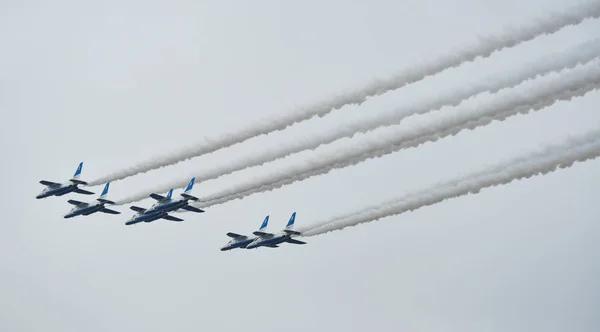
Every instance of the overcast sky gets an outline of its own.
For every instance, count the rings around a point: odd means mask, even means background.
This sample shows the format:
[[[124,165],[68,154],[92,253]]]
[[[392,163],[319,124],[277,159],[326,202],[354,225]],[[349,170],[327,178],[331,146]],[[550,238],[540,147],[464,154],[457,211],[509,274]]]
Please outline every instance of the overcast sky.
[[[579,164],[569,169],[469,195],[406,214],[306,239],[306,246],[283,245],[278,249],[218,251],[228,241],[225,232],[252,233],[269,213],[271,231],[281,230],[294,210],[298,227],[355,210],[524,153],[596,127],[600,122],[598,92],[527,115],[317,177],[273,191],[212,207],[203,214],[186,214],[183,224],[164,221],[125,227],[124,222],[134,213],[125,206],[116,207],[122,214],[62,219],[71,207],[66,199],[92,200],[98,196],[73,195],[36,200],[41,179],[62,182],[71,176],[80,161],[84,161],[82,179],[93,179],[146,158],[208,139],[313,103],[447,53],[510,26],[526,23],[549,11],[559,12],[580,0],[517,0],[287,1],[105,1],[92,4],[80,1],[4,1],[0,2],[0,131],[3,222],[0,234],[0,330],[5,331],[401,331],[598,331],[600,327],[600,204],[600,160]],[[349,119],[376,115],[404,103],[417,103],[433,95],[562,50],[599,35],[600,21],[587,21],[576,27],[571,27],[372,100],[359,107],[349,106],[328,116],[191,161],[112,183],[110,195],[115,199],[215,164],[224,164],[253,151],[272,148],[318,131],[335,129]],[[245,179],[285,167],[310,154],[306,152],[278,162],[196,185],[193,193],[203,197]],[[353,145],[350,139],[339,144],[340,149]]]

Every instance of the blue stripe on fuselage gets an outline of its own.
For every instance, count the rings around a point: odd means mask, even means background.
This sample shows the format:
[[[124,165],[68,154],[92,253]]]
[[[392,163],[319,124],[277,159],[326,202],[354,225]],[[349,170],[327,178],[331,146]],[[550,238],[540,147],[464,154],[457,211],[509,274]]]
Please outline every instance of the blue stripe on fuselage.
[[[87,213],[91,213],[96,212],[102,209],[104,207],[101,205],[93,205],[95,206],[90,206],[77,210],[73,212],[73,215],[81,215]]]
[[[138,222],[143,222],[141,221],[147,222],[156,220],[161,218],[164,214],[161,210],[161,212],[153,212],[140,215],[136,218],[131,221]]]
[[[71,186],[62,187],[54,189],[49,190],[46,192],[37,196],[39,198],[43,198],[56,195],[70,193],[68,192],[72,192],[77,189],[77,187],[73,185],[69,185]]]
[[[152,212],[162,212],[165,210],[172,209],[170,210],[175,210],[187,204],[187,202],[185,201],[174,201],[176,202],[171,202],[166,204],[160,205],[156,207],[155,208]]]
[[[264,240],[257,243],[253,246],[253,248],[255,247],[267,245],[274,245],[279,244],[285,242],[285,239],[289,236],[285,235],[281,235],[283,236],[278,236],[273,238]]]
[[[220,251],[224,251],[242,247],[244,247],[251,243],[254,239],[249,239],[247,240],[241,241],[233,243],[220,249],[222,250]]]

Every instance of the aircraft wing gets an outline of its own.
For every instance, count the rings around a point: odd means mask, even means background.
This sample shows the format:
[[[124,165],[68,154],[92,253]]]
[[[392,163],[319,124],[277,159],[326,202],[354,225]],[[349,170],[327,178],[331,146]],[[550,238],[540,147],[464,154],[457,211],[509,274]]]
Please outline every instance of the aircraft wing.
[[[58,183],[50,181],[44,180],[42,180],[38,183],[48,186],[53,187],[60,186],[60,183]]]
[[[283,231],[288,234],[299,235],[301,235],[301,233],[293,230],[285,229]]]
[[[188,211],[200,213],[205,212],[204,210],[188,205],[182,207],[180,208]]]
[[[164,200],[166,197],[163,196],[155,193],[151,193],[153,194],[150,194],[150,197],[158,201]]]
[[[305,244],[307,243],[305,242],[294,239],[290,239],[292,238],[288,239],[287,238],[286,242],[294,244],[300,244],[298,245]]]
[[[106,208],[102,208],[104,209],[98,210],[101,212],[111,214],[120,214],[120,212]]]
[[[88,204],[86,203],[75,200],[68,200],[67,202],[70,204],[80,207],[78,206],[83,206]]]
[[[234,233],[230,232],[229,231],[226,235],[232,238],[236,239],[240,239],[247,238],[247,236]]]
[[[278,245],[263,245],[266,247],[274,248],[278,248]]]
[[[130,209],[136,212],[143,213],[147,210],[146,209],[136,206],[131,206]]]
[[[258,231],[254,231],[253,234],[257,236],[264,237],[271,237],[275,235],[271,233],[269,233]]]
[[[93,195],[95,193],[88,191],[78,188],[79,189],[74,190],[74,192],[81,194],[89,195]]]
[[[164,219],[172,221],[183,221],[185,220],[166,214],[168,215],[163,216],[162,219]]]

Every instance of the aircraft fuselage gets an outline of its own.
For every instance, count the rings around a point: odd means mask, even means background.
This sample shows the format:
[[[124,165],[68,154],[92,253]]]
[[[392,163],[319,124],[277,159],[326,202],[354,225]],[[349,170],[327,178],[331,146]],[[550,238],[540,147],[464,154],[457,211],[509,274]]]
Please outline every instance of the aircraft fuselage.
[[[173,201],[168,203],[162,204],[157,205],[147,210],[147,213],[168,212],[174,211],[188,204],[187,201],[183,200],[176,200],[178,201]]]
[[[230,243],[225,246],[221,248],[221,251],[226,251],[238,248],[245,248],[256,239],[250,239],[244,240],[231,243]]]
[[[80,215],[88,215],[99,211],[104,208],[104,204],[95,204],[93,205],[89,205],[85,207],[77,209],[78,208],[74,209],[64,216],[64,218],[69,218],[74,217]]]
[[[78,188],[76,184],[70,184],[66,185],[62,184],[58,187],[52,188],[53,187],[48,187],[41,192],[36,198],[39,199],[48,197],[53,196],[61,196],[74,191]]]
[[[270,246],[280,244],[284,242],[286,242],[286,240],[292,236],[285,234],[283,235],[277,235],[271,238],[268,238],[257,241],[248,245],[247,245],[246,249],[252,249],[257,248],[263,246]]]
[[[148,212],[140,214],[135,216],[125,223],[126,225],[130,225],[135,224],[141,222],[151,222],[160,219],[168,213],[161,211],[158,212],[152,212],[148,213]]]

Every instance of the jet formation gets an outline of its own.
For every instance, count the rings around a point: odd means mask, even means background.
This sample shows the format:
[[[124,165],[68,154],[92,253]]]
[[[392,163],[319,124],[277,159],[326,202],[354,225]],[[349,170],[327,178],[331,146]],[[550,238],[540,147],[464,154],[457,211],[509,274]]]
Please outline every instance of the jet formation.
[[[306,242],[300,241],[291,237],[296,236],[300,236],[301,233],[293,230],[296,215],[295,211],[291,216],[285,228],[281,232],[275,233],[270,233],[265,231],[268,225],[269,216],[266,216],[258,231],[251,233],[255,236],[248,236],[230,232],[226,234],[228,236],[232,238],[225,246],[221,248],[221,251],[226,251],[238,248],[253,249],[261,247],[276,248],[283,243],[289,243],[301,245],[306,244]]]
[[[169,190],[166,196],[154,193],[148,196],[157,201],[147,209],[137,206],[130,207],[135,213],[124,225],[131,225],[144,222],[148,223],[162,219],[175,222],[181,222],[185,220],[168,214],[172,212],[187,211],[201,213],[206,211],[190,205],[190,201],[199,201],[199,199],[191,194],[196,178],[192,178],[183,192],[180,194],[181,198],[173,198],[173,189]],[[272,248],[278,248],[280,244],[287,243],[302,245],[307,243],[293,238],[302,235],[301,232],[293,230],[296,215],[294,211],[283,231],[276,233],[266,232],[270,216],[266,216],[259,230],[253,232],[253,237],[230,232],[225,235],[232,238],[220,251],[226,251],[234,249],[253,249],[261,247]],[[41,180],[40,184],[46,186],[41,193],[37,195],[35,199],[41,199],[53,196],[61,196],[71,193],[87,195],[94,195],[94,193],[80,188],[79,185],[86,186],[87,182],[80,179],[84,162],[80,162],[72,178],[63,183]],[[110,183],[107,182],[100,196],[94,201],[86,202],[70,199],[66,202],[74,206],[63,218],[70,218],[81,216],[85,216],[100,212],[108,214],[120,214],[120,212],[106,207],[106,205],[118,205],[113,201],[107,199]]]
[[[188,204],[188,201],[198,201],[198,198],[190,195],[196,178],[192,178],[185,190],[181,195],[182,199],[172,199],[173,188],[169,191],[166,197],[159,194],[153,193],[149,196],[157,201],[154,205],[147,209],[136,206],[129,207],[137,213],[124,223],[130,225],[142,222],[148,223],[160,219],[179,222],[183,221],[183,219],[172,216],[168,213],[184,210],[200,213],[205,212]],[[86,216],[98,212],[110,214],[120,214],[120,212],[107,208],[106,205],[117,205],[114,201],[107,199],[110,183],[106,183],[101,195],[94,201],[90,202],[86,202],[70,199],[66,202],[74,206],[63,218],[72,218],[78,216]],[[78,166],[72,178],[64,183],[60,183],[44,180],[39,182],[47,187],[35,198],[40,199],[55,196],[62,196],[72,192],[80,194],[91,195],[95,193],[79,188],[79,185],[88,185],[88,183],[80,179],[83,166],[83,161]]]

